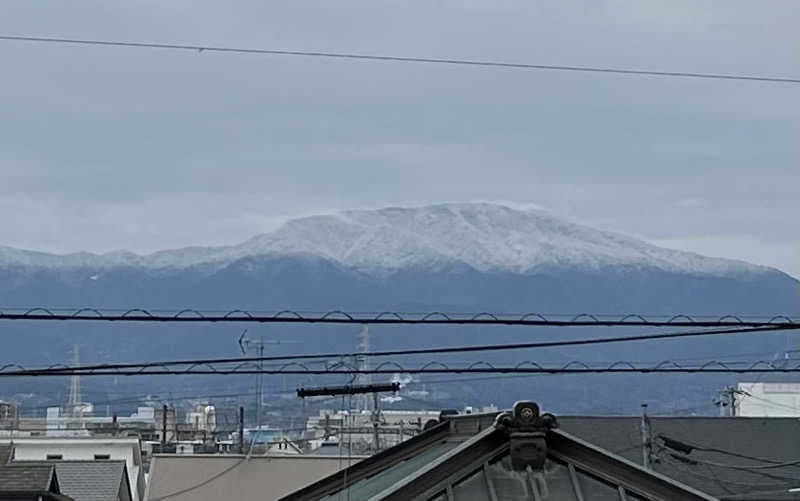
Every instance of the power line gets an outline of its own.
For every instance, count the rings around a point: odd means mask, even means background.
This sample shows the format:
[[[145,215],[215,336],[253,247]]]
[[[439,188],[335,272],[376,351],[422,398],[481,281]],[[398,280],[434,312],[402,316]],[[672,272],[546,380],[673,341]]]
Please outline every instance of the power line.
[[[771,464],[773,467],[780,466],[795,465],[800,464],[800,461],[791,461],[789,462],[763,458],[740,453],[717,448],[698,445],[684,440],[679,440],[660,434],[656,436],[664,441],[666,447],[688,454],[695,450],[707,452],[713,452],[734,457]]]
[[[21,35],[0,35],[0,40],[43,43],[155,49],[184,50],[203,52],[212,52],[309,57],[375,61],[456,65],[482,67],[517,69],[616,74],[639,76],[687,78],[750,81],[776,83],[800,83],[800,79],[768,76],[674,71],[646,70],[604,67],[542,64],[461,59],[416,57],[347,53],[230,47],[165,43],[136,42],[124,41],[45,37]]]
[[[797,480],[795,478],[792,484],[783,484],[783,487],[779,489],[765,490],[759,490],[755,491],[749,490],[741,494],[726,495],[723,499],[726,501],[735,501],[739,500],[746,501],[752,501],[758,499],[791,499],[786,497],[788,493],[798,492],[790,489],[796,489]]]
[[[709,465],[705,465],[711,475],[701,473],[695,468],[689,468],[690,460],[687,464],[686,458],[673,454],[668,454],[661,457],[662,459],[666,459],[669,464],[690,475],[708,480],[714,481],[718,485],[730,493],[735,492],[728,487],[728,485],[734,485],[752,488],[753,487],[760,487],[764,488],[786,486],[786,480],[791,480],[783,478],[783,483],[757,483],[752,481],[734,480],[727,478],[724,480],[718,479]],[[749,473],[757,474],[754,471]]]
[[[495,367],[485,362],[477,362],[468,367],[448,367],[438,362],[433,362],[441,367],[430,367],[431,362],[422,367],[407,368],[393,362],[383,364],[374,369],[357,369],[336,367],[325,369],[310,369],[306,368],[273,370],[260,369],[227,368],[221,369],[211,368],[199,369],[192,367],[181,370],[165,368],[155,368],[155,370],[110,369],[86,371],[79,367],[58,369],[24,369],[12,371],[0,372],[0,377],[59,376],[81,375],[86,376],[152,376],[175,375],[227,375],[250,374],[289,375],[344,375],[377,374],[391,375],[398,374],[456,374],[460,373],[497,374],[597,374],[620,373],[663,374],[729,373],[800,373],[800,367],[775,367],[768,361],[756,361],[749,367],[728,367],[723,362],[711,361],[699,366],[682,366],[670,361],[665,361],[653,366],[637,366],[625,361],[619,361],[607,367],[592,367],[583,362],[575,361],[559,367],[546,367],[530,360],[513,367]],[[383,369],[383,365],[392,365],[391,369]]]
[[[30,309],[10,308],[0,309],[0,320],[140,322],[217,323],[234,322],[263,323],[374,324],[395,325],[477,325],[565,326],[606,326],[693,327],[713,327],[720,328],[769,327],[800,328],[800,319],[781,315],[758,317],[731,315],[718,316],[677,314],[673,315],[652,315],[648,318],[639,314],[616,315],[583,313],[575,314],[545,314],[534,312],[519,314],[508,314],[487,312],[471,313],[456,313],[436,311],[421,313],[391,311],[373,312],[349,312],[341,310],[331,310],[324,312],[308,312],[288,309],[274,312],[252,311],[237,309],[226,311],[205,311],[188,308],[180,310],[149,310],[141,308],[119,309],[101,309],[91,308],[67,309],[35,307]]]
[[[677,454],[673,453],[668,453],[667,458],[671,459],[670,464],[682,463],[695,466],[700,465],[705,466],[712,475],[712,477],[708,477],[699,473],[693,473],[696,475],[705,477],[716,480],[722,486],[724,481],[725,484],[736,484],[751,487],[756,486],[775,485],[777,484],[765,484],[755,483],[751,481],[747,482],[740,482],[727,479],[723,480],[718,479],[711,467],[720,467],[706,461],[700,461]],[[742,473],[745,472],[750,474],[764,477],[770,479],[785,482],[795,482],[797,478],[782,476],[756,470],[738,470]]]
[[[778,468],[796,467],[800,462],[800,460],[781,464],[769,465],[748,466],[738,465],[730,465],[722,463],[684,456],[673,453],[669,453],[672,457],[680,461],[684,461],[690,464],[699,464],[726,469],[732,469],[740,471],[745,471],[752,474],[759,475],[778,480],[794,481],[797,478],[791,478],[762,471],[763,470]]]
[[[446,354],[468,352],[480,352],[590,345],[705,336],[714,335],[729,335],[762,332],[768,333],[796,329],[796,327],[784,325],[774,325],[767,327],[762,327],[689,331],[584,339],[491,345],[464,346],[368,352],[347,352],[258,357],[242,357],[164,361],[141,363],[87,365],[76,367],[70,367],[60,364],[36,370],[43,372],[59,373],[67,369],[84,371],[115,370],[131,368],[166,368],[166,366],[198,366],[198,365],[231,363],[248,364],[267,361],[308,361],[305,363],[318,363],[322,359],[344,359],[360,356],[377,357],[431,354]],[[27,370],[18,364],[7,364],[0,367],[0,376],[11,371],[7,369]],[[665,361],[661,363],[670,362],[677,366],[674,361]]]
[[[722,463],[718,463],[714,461],[709,461],[704,459],[690,458],[693,461],[699,463],[706,464],[710,466],[715,466],[719,468],[730,468],[736,470],[767,470],[775,468],[786,468],[790,466],[800,466],[800,459],[793,461],[787,461],[783,463],[779,463],[763,465],[739,465]]]

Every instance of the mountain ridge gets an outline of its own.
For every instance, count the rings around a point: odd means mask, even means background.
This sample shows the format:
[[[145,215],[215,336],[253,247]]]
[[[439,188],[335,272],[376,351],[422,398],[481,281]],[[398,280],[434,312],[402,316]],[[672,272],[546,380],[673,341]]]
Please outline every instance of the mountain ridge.
[[[77,254],[68,257],[0,248],[0,305],[6,310],[37,307],[119,309],[226,311],[234,310],[475,312],[608,313],[654,315],[762,316],[795,315],[800,282],[775,269],[659,248],[635,239],[570,223],[538,211],[522,211],[491,204],[445,204],[436,206],[357,211],[292,220],[279,229],[233,246],[162,251],[144,257],[122,251],[105,255]],[[164,324],[6,321],[0,362],[36,366],[68,362],[68,354],[77,342],[86,361],[98,363],[237,355],[242,325],[191,323]],[[721,387],[735,383],[735,376],[702,375],[693,380],[637,375],[564,377],[549,385],[550,379],[509,381],[502,391],[509,404],[534,392],[555,405],[573,406],[591,393],[599,400],[634,409],[645,399],[655,402],[679,401],[688,406],[704,404]],[[479,355],[480,360],[497,365],[514,365],[528,361],[562,365],[572,361],[714,359],[738,353],[763,353],[770,359],[796,347],[796,332],[744,335],[600,346],[528,350]],[[602,335],[607,329],[574,327],[570,331],[498,326],[407,326],[376,326],[371,343],[375,350],[527,342],[532,338]],[[269,325],[249,326],[254,333],[292,342],[274,347],[274,354],[350,352],[357,341],[354,325]],[[453,390],[464,402],[493,401],[498,396],[494,382],[468,384]],[[118,383],[97,379],[97,388],[113,393]],[[319,379],[318,384],[342,384],[339,376]],[[45,391],[46,380],[32,382],[30,391]],[[402,363],[424,365],[432,360],[422,357]],[[7,385],[12,394],[20,391],[15,380]],[[629,326],[632,335],[648,329]],[[291,384],[305,384],[300,375]]]
[[[409,208],[391,207],[374,210],[354,210],[289,220],[275,231],[257,235],[239,244],[213,247],[197,246],[166,250],[141,255],[126,251],[117,251],[101,254],[82,252],[60,255],[0,246],[0,266],[96,268],[131,267],[154,269],[183,269],[200,265],[220,267],[247,257],[311,256],[318,257],[361,272],[380,275],[407,268],[440,270],[460,263],[483,272],[499,271],[526,274],[542,269],[557,268],[597,269],[608,266],[643,267],[696,275],[729,276],[754,275],[778,270],[743,261],[709,257],[689,252],[658,247],[638,239],[570,222],[539,210],[521,210],[491,203],[448,203]]]

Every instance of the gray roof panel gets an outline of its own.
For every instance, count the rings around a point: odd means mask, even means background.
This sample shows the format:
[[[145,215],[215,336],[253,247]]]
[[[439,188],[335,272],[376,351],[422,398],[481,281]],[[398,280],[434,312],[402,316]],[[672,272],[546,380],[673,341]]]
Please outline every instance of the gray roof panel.
[[[44,464],[55,466],[56,473],[61,493],[69,496],[77,501],[100,501],[117,500],[121,484],[127,485],[127,476],[125,470],[125,461],[119,460],[65,460],[67,461],[34,462],[30,461],[18,462],[12,462],[10,468],[21,468]]]
[[[659,473],[718,497],[733,499],[753,493],[753,499],[784,499],[787,489],[800,487],[800,464],[764,469],[757,468],[768,463],[730,455],[737,454],[786,463],[800,461],[800,418],[696,417],[649,417],[650,427],[654,440],[652,468]],[[608,450],[638,464],[642,464],[641,417],[631,417],[559,416],[559,423],[562,430]],[[687,454],[666,448],[659,435],[689,444],[725,452],[693,450]],[[718,465],[757,467],[752,469],[732,468]]]
[[[61,492],[73,498],[77,501],[108,501],[117,499],[121,484],[125,481],[125,461],[66,461],[56,463],[56,471],[59,481]]]
[[[54,469],[53,465],[46,464],[44,465],[22,465],[6,466],[0,467],[0,492],[29,491],[48,491],[54,474]]]

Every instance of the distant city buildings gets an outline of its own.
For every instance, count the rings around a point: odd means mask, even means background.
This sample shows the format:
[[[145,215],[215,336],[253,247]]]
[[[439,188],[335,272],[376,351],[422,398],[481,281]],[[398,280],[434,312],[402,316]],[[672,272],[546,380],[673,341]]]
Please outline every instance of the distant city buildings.
[[[19,407],[17,403],[0,400],[0,430],[7,429],[13,429],[18,427]]]
[[[358,478],[362,467],[354,466],[380,451],[380,466],[392,479],[406,460],[416,462],[415,470],[402,473],[427,482],[429,466],[444,461],[469,462],[467,469],[474,470],[471,440],[490,441],[508,431],[505,424],[498,426],[497,417],[502,412],[494,406],[439,410],[353,409],[309,409],[297,428],[297,414],[266,413],[271,424],[244,426],[244,408],[224,408],[207,401],[170,406],[141,406],[127,416],[96,416],[91,402],[82,402],[81,412],[74,413],[75,406],[49,407],[42,417],[26,417],[20,405],[4,400],[0,405],[0,461],[1,475],[42,474],[41,489],[54,489],[76,501],[95,501],[84,486],[92,482],[116,501],[147,501],[188,489],[174,500],[277,499],[305,492],[335,492],[343,483],[337,472],[348,467],[348,478]],[[578,482],[588,482],[597,474],[614,473],[621,466],[646,483],[651,480],[651,470],[665,476],[680,490],[678,483],[715,495],[728,492],[750,494],[749,484],[759,482],[766,464],[770,474],[792,479],[799,459],[794,439],[800,436],[798,413],[800,383],[744,382],[722,389],[720,403],[733,403],[734,417],[588,416],[559,416],[553,451],[560,454],[559,444],[570,446],[563,453],[583,448],[599,463],[583,477],[575,465]],[[496,444],[499,461],[484,463],[482,475],[494,475],[495,488],[509,487],[518,476],[508,467],[501,441]],[[688,465],[702,465],[716,481],[711,487]],[[455,487],[468,484],[459,475],[441,477]],[[503,440],[516,440],[531,436],[524,427]],[[394,455],[403,458],[397,465],[388,460]],[[416,447],[422,442],[429,444],[417,454]],[[619,456],[629,461],[622,466]],[[784,481],[781,488],[794,486]]]
[[[316,415],[308,418],[304,436],[308,441],[308,448],[312,450],[321,449],[341,448],[345,453],[362,454],[392,447],[420,433],[440,418],[442,411],[419,410],[382,410],[377,413],[370,410],[343,410],[323,409]],[[452,414],[464,414],[496,412],[498,407],[489,406],[480,408],[467,407],[460,411],[452,410]],[[377,437],[378,444],[374,443]]]

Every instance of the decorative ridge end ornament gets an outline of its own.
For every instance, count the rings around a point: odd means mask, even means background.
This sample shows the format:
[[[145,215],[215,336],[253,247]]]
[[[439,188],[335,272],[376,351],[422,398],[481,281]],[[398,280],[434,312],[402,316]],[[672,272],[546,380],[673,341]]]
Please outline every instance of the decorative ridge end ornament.
[[[495,421],[495,427],[508,433],[510,444],[510,453],[512,468],[517,471],[524,471],[530,468],[535,471],[542,470],[546,459],[547,451],[546,435],[548,430],[559,427],[555,416],[549,413],[541,414],[539,406],[535,402],[527,401],[517,401],[511,411],[507,411],[498,415]]]

